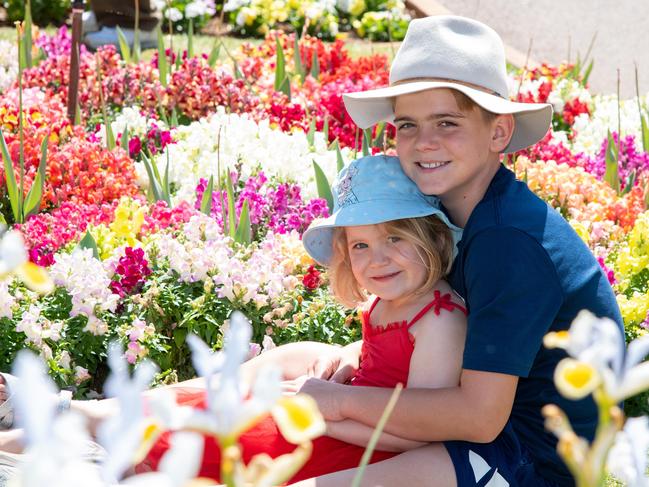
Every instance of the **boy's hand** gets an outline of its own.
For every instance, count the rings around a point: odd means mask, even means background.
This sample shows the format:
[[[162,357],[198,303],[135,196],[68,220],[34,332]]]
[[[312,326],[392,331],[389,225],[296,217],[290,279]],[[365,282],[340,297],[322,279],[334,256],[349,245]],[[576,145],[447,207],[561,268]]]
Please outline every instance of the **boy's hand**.
[[[321,413],[326,421],[340,421],[346,419],[341,415],[340,406],[343,396],[349,387],[343,385],[312,377],[302,376],[292,380],[282,381],[282,389],[284,394],[291,394],[302,393],[310,395],[316,402]]]

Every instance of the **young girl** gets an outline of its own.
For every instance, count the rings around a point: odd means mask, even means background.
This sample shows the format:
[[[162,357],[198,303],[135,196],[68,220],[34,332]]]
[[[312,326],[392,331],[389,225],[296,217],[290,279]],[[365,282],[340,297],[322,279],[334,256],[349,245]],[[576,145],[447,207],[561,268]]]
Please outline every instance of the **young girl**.
[[[313,223],[302,238],[308,253],[318,262],[328,267],[333,292],[340,301],[349,306],[364,305],[362,317],[363,339],[360,367],[348,386],[371,386],[392,388],[400,383],[407,387],[430,388],[452,387],[458,384],[466,329],[466,310],[443,278],[449,271],[461,231],[450,223],[438,207],[436,198],[424,196],[403,172],[396,157],[363,157],[342,170],[333,186],[334,210],[331,217]],[[312,457],[291,481],[293,482],[357,466],[374,428],[355,421],[343,420],[327,423],[327,435],[314,440]],[[292,451],[296,447],[283,439],[272,419],[267,418],[240,437],[245,462],[261,452],[276,456]],[[386,459],[400,452],[425,445],[383,432],[371,462]],[[220,472],[219,446],[211,437],[206,439],[201,475],[218,479]],[[169,445],[167,434],[152,449],[143,467],[155,468]],[[178,392],[179,403],[204,406],[204,391]]]

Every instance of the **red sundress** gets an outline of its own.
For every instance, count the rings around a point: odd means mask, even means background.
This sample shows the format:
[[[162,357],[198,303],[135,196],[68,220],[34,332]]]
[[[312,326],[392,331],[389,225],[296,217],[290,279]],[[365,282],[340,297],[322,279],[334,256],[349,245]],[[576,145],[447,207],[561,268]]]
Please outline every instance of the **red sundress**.
[[[466,308],[452,301],[450,293],[442,295],[439,291],[435,291],[433,300],[420,310],[410,322],[405,321],[392,323],[385,326],[372,326],[369,318],[379,299],[375,300],[368,311],[363,312],[362,319],[363,346],[361,352],[360,367],[351,381],[351,386],[370,386],[394,388],[398,383],[407,384],[410,361],[414,348],[414,340],[409,331],[410,327],[431,309],[439,316],[441,309],[451,311],[458,309],[466,314]],[[347,443],[327,436],[323,436],[313,440],[313,451],[309,460],[289,482],[294,482],[358,466],[365,448]],[[239,438],[242,449],[243,460],[246,464],[257,454],[266,453],[273,457],[292,452],[296,447],[284,439],[271,417],[267,416]],[[219,481],[220,473],[220,451],[217,441],[212,437],[206,437],[202,464],[199,475]],[[165,433],[156,443],[142,464],[137,467],[136,471],[156,469],[161,458],[169,447],[169,433]],[[202,408],[206,407],[204,391],[181,391],[176,392],[178,404]],[[374,451],[370,464],[396,456],[395,452]]]

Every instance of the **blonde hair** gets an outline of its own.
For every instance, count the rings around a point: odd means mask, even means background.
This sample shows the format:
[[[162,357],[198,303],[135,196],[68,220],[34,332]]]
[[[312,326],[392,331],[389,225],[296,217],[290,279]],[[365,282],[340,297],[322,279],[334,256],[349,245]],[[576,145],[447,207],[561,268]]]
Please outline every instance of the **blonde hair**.
[[[430,290],[438,280],[447,275],[452,265],[454,244],[452,234],[447,225],[434,215],[424,217],[408,218],[391,221],[381,224],[387,233],[398,236],[412,243],[417,249],[419,255],[428,271],[428,277],[418,293],[424,293]],[[344,227],[339,227],[334,229],[331,261],[329,267],[329,274],[332,291],[337,299],[346,306],[353,307],[367,300],[367,294],[360,286],[352,272],[351,264]]]

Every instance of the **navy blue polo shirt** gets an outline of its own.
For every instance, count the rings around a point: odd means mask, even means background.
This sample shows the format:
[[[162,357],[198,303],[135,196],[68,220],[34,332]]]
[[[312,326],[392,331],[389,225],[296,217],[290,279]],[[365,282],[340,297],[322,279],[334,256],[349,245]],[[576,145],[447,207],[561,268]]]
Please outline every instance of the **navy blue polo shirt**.
[[[465,369],[495,372],[519,376],[519,381],[510,420],[521,442],[528,450],[538,473],[562,485],[574,485],[567,469],[556,453],[556,437],[545,430],[541,409],[545,404],[554,403],[567,413],[577,434],[592,440],[597,422],[597,409],[591,398],[575,401],[563,398],[554,387],[553,374],[558,361],[567,355],[563,351],[546,349],[542,344],[543,337],[547,332],[567,329],[580,310],[588,309],[597,316],[612,318],[622,327],[622,320],[615,297],[606,277],[590,250],[560,214],[530,191],[526,184],[516,180],[512,172],[501,165],[484,197],[473,211],[466,225],[449,278],[451,286],[465,299],[468,311],[468,328],[463,363]]]

